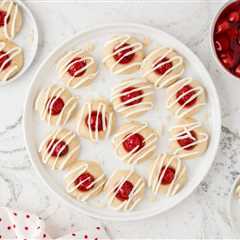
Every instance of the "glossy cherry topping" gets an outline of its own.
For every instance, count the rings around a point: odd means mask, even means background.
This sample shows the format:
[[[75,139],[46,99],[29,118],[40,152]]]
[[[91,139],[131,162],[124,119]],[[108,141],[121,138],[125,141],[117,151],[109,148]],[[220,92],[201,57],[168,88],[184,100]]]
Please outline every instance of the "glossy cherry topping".
[[[10,56],[4,51],[0,51],[0,67],[3,71],[4,70],[9,67],[11,63]]]
[[[124,148],[127,152],[131,152],[134,148],[135,149],[133,153],[136,153],[137,152],[145,146],[144,138],[141,134],[137,133],[133,134],[130,134],[125,137],[126,138],[123,142],[123,144],[122,142]]]
[[[171,184],[172,180],[173,181],[175,174],[175,169],[171,167],[170,166],[166,168],[166,166],[163,166],[161,170],[159,176],[159,180],[161,177],[162,181],[161,179],[161,184],[166,185]]]
[[[91,190],[94,186],[93,181],[94,183],[95,179],[93,175],[88,172],[85,172],[81,174],[74,182],[74,184],[79,187],[77,187],[79,191],[85,192]]]
[[[89,117],[89,113],[85,119],[85,123],[89,129],[89,119],[90,117],[90,127],[92,131],[96,131],[96,127],[98,131],[98,132],[103,131],[103,121],[105,121],[105,125],[107,128],[107,118],[103,119],[103,116],[101,112],[93,111],[92,111]],[[97,123],[97,127],[96,125]]]
[[[214,32],[214,36],[213,36],[216,52],[219,59],[226,69],[235,75],[235,76],[240,77],[239,73],[239,69],[238,67],[240,63],[240,6],[240,1],[237,0],[226,7],[222,12],[216,22]]]
[[[113,56],[116,61],[119,61],[120,64],[126,64],[130,63],[133,59],[135,55],[135,53],[129,53],[132,52],[134,48],[129,45],[131,44],[125,43],[120,46],[115,47],[113,50],[114,55]]]
[[[178,103],[181,105],[184,105],[184,108],[189,108],[193,106],[197,101],[197,97],[194,97],[190,102],[186,103],[188,101],[196,94],[196,92],[191,85],[187,85],[183,86],[178,92],[177,90],[176,97],[178,99]]]
[[[68,65],[69,65],[68,72],[71,76],[76,77],[81,77],[86,71],[86,69],[83,69],[87,64],[86,60],[81,59],[83,58],[78,57],[74,58],[74,59],[70,61]]]
[[[0,10],[0,27],[3,27],[5,23],[5,19],[7,15],[7,12],[3,10]],[[8,15],[7,20],[7,24],[9,22],[10,18]]]
[[[47,144],[47,150],[49,154],[50,152],[52,157],[57,157],[57,156],[61,157],[65,156],[68,152],[69,148],[67,144],[63,140],[59,141],[59,139],[53,139],[55,140],[50,139]]]
[[[194,149],[196,146],[197,145],[192,143],[195,143],[197,140],[197,135],[195,131],[190,131],[191,137],[186,133],[184,133],[178,137],[182,139],[179,139],[177,140],[178,144],[182,147],[184,147],[184,151],[185,150],[189,151]],[[192,144],[194,145],[191,145]]]
[[[57,97],[55,96],[53,97],[48,99],[47,103],[46,104],[46,105],[48,109],[48,113],[49,113],[54,116],[60,114],[65,105],[64,102],[61,97]]]
[[[169,62],[169,58],[165,57],[162,59],[156,60],[156,61],[153,67],[155,69],[154,72],[159,75],[162,75],[173,66],[172,62]],[[160,64],[160,65],[158,68],[157,66]]]
[[[134,187],[134,186],[130,181],[126,180],[121,186],[120,189],[118,186],[115,190],[116,194],[115,196],[118,200],[123,201],[125,201],[129,199],[129,196],[132,191]]]
[[[125,104],[123,105],[128,106],[130,106],[135,105],[141,102],[142,102],[143,98],[144,97],[140,97],[138,96],[142,96],[144,92],[141,90],[136,89],[138,88],[132,87],[128,87],[124,89],[121,92],[121,96],[120,98],[123,103],[124,101]],[[137,99],[130,101],[130,100],[134,98],[138,98]],[[127,101],[129,101],[130,102],[126,103]]]

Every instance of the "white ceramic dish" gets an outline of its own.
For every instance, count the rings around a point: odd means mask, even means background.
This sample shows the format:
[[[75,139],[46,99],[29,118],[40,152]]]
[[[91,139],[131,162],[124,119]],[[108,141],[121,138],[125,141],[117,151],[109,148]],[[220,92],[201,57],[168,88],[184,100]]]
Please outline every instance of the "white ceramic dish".
[[[217,94],[211,78],[205,68],[196,55],[183,44],[171,36],[157,29],[142,25],[141,24],[115,24],[102,26],[81,32],[65,42],[49,55],[49,56],[40,66],[33,80],[29,90],[25,105],[24,116],[24,131],[26,144],[34,167],[49,188],[70,205],[80,211],[91,216],[104,219],[125,221],[141,219],[161,213],[175,206],[192,193],[206,175],[213,162],[219,144],[221,124],[220,108]],[[57,60],[67,51],[74,48],[79,48],[89,43],[94,43],[96,49],[93,54],[99,64],[102,58],[102,49],[103,43],[114,35],[123,33],[128,33],[142,39],[147,36],[152,40],[148,50],[160,44],[166,46],[175,48],[179,53],[185,57],[187,67],[185,76],[190,76],[201,81],[208,93],[208,105],[198,117],[204,122],[210,133],[210,141],[208,150],[202,158],[187,162],[187,166],[189,170],[189,181],[185,188],[175,196],[170,198],[162,197],[157,202],[149,202],[149,193],[147,192],[145,200],[134,211],[125,213],[117,212],[107,208],[96,208],[94,203],[85,204],[74,199],[65,193],[63,186],[63,177],[61,172],[53,172],[41,163],[37,150],[41,140],[50,129],[48,125],[40,121],[37,113],[35,113],[33,107],[34,101],[40,89],[47,86],[51,83],[56,82],[63,85],[63,82],[59,79],[55,69]],[[110,144],[110,139],[94,145],[87,140],[81,139],[81,159],[90,160],[98,160],[102,165],[107,175],[109,175],[113,169],[123,167],[127,168],[116,156]],[[130,76],[115,76],[103,67],[101,67],[97,78],[92,85],[86,88],[78,89],[71,91],[75,94],[80,96],[80,102],[82,103],[90,97],[103,96],[110,97],[110,89],[121,79],[129,77]],[[165,102],[165,90],[158,90],[156,93],[156,105],[154,110],[144,115],[140,120],[147,120],[152,127],[159,128],[168,123],[171,114],[166,111],[164,106]],[[163,136],[159,143],[159,151],[166,151],[166,137]],[[146,175],[146,163],[136,167],[139,172]],[[104,197],[100,197],[96,202],[101,203]],[[140,76],[140,72],[132,76]],[[69,127],[73,127],[70,123]]]
[[[7,81],[0,81],[0,86],[3,86],[8,84],[14,81],[23,75],[31,65],[37,52],[39,38],[37,25],[35,20],[30,10],[24,2],[20,0],[15,0],[16,3],[20,6],[22,13],[23,18],[23,22],[22,29],[12,41],[14,42],[22,48],[24,53],[24,65],[21,71],[12,78]]]

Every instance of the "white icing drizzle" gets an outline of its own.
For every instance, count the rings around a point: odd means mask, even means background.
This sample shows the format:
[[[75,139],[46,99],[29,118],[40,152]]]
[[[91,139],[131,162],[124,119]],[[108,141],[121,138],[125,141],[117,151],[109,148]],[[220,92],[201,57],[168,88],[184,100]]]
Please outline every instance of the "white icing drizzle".
[[[154,194],[157,195],[163,178],[168,167],[172,167],[172,163],[175,159],[177,162],[177,164],[175,168],[175,173],[174,177],[172,181],[168,186],[167,192],[166,195],[168,196],[172,196],[176,194],[180,188],[182,186],[179,184],[179,180],[185,175],[186,169],[183,165],[181,160],[177,160],[175,156],[171,156],[169,160],[167,160],[167,154],[163,154],[158,156],[157,156],[150,173],[148,181],[148,184],[151,188]],[[160,175],[161,171],[164,166],[164,170],[162,172],[161,177]],[[168,185],[163,185],[166,186]]]
[[[163,88],[167,86],[173,79],[176,79],[182,75],[184,71],[184,69],[182,69],[180,73],[176,73],[172,76],[168,76],[169,73],[180,67],[183,63],[183,58],[180,56],[175,56],[170,58],[169,55],[171,53],[174,51],[172,48],[168,48],[162,47],[164,48],[157,48],[146,57],[143,62],[143,65],[150,59],[155,55],[156,55],[164,50],[165,51],[157,60],[154,60],[150,69],[144,73],[143,77],[147,77],[148,75],[152,73],[158,68],[166,64],[167,63],[172,63],[172,67],[168,69],[165,73],[161,75],[155,80],[154,84],[156,88]],[[166,57],[170,59],[168,60],[158,64],[154,67],[155,63],[162,60]],[[172,62],[174,61],[175,63]]]
[[[92,108],[92,104],[91,102],[83,105],[81,109],[80,116],[77,126],[77,132],[80,132],[80,129],[82,126],[83,123],[85,126],[85,118],[87,115],[88,113],[89,118],[88,119],[88,125],[89,127],[86,126],[86,128],[88,128],[90,139],[94,142],[98,141],[99,139],[98,125],[99,117],[100,112],[102,116],[103,131],[102,132],[106,133],[104,137],[107,138],[108,138],[111,132],[113,121],[113,112],[108,113],[107,110],[107,106],[105,103],[99,102],[96,110]],[[93,111],[97,111],[97,114],[95,127],[95,131],[92,131],[90,124],[91,118],[90,118],[92,110]],[[85,113],[85,109],[87,108],[87,113],[86,115]],[[105,122],[105,118],[107,119],[107,123]]]
[[[56,124],[57,125],[65,125],[69,119],[70,119],[71,115],[77,106],[77,97],[72,96],[65,102],[64,102],[64,106],[59,115],[54,116],[50,113],[48,113],[48,109],[52,109],[53,106],[57,99],[58,98],[62,96],[66,90],[63,87],[54,85],[53,86],[48,88],[47,90],[43,89],[39,94],[36,100],[35,106],[35,110],[39,110],[40,114],[40,118],[43,120],[46,120],[50,125],[52,117],[57,117]],[[52,101],[50,100],[54,97],[56,98]],[[63,102],[65,100],[62,98]],[[66,112],[66,116],[64,116],[65,114]],[[41,105],[44,104],[44,106]],[[49,101],[47,100],[50,99]]]
[[[168,97],[167,102],[167,108],[169,109],[175,106],[177,106],[177,109],[174,115],[177,119],[183,118],[186,115],[195,109],[196,109],[206,104],[205,102],[203,103],[202,103],[197,100],[197,102],[192,106],[188,108],[185,108],[186,105],[195,99],[200,96],[204,93],[204,91],[203,87],[199,86],[193,87],[191,84],[193,80],[192,78],[185,78],[178,81],[174,84],[169,87],[169,89],[174,88],[176,88],[176,91],[172,92],[174,93]],[[189,85],[193,88],[188,91],[182,94],[177,98],[176,95],[178,91],[182,89],[182,88],[187,85]],[[196,92],[182,105],[181,106],[178,102],[179,100],[191,92]]]
[[[75,134],[69,131],[68,131],[61,137],[58,136],[62,133],[62,129],[58,129],[54,134],[50,134],[44,139],[39,148],[39,152],[42,152],[42,160],[44,164],[46,164],[50,161],[53,161],[52,156],[51,156],[54,150],[58,144],[63,140],[68,147],[71,142],[76,138]],[[79,145],[78,145],[72,149],[69,148],[68,154],[62,157],[60,155],[65,148],[65,144],[58,153],[58,155],[56,156],[52,166],[52,169],[56,169],[58,161],[61,161],[59,168],[61,171],[71,159],[74,154],[79,150]],[[59,140],[54,144],[53,144],[55,140]],[[47,145],[49,141],[49,145],[47,147]]]
[[[12,74],[17,71],[18,67],[17,64],[10,63],[12,64],[5,69],[3,68],[18,55],[22,52],[22,49],[19,47],[14,47],[10,49],[7,51],[5,50],[6,44],[5,42],[0,42],[0,51],[4,51],[6,53],[0,56],[1,57],[3,57],[7,55],[9,56],[3,63],[0,68],[0,73],[2,73],[4,72],[3,78],[0,80],[5,81],[7,81]]]
[[[116,43],[120,41],[116,46],[114,46],[115,49],[119,48],[119,49],[104,57],[102,61],[104,63],[115,56],[115,55],[124,50],[133,48],[132,49],[132,50],[126,53],[117,61],[113,64],[112,65],[110,69],[113,73],[118,74],[119,74],[125,71],[130,68],[134,67],[135,66],[141,66],[142,62],[136,61],[131,62],[133,63],[125,64],[121,64],[122,66],[121,68],[117,70],[115,69],[120,63],[124,58],[139,51],[143,49],[143,44],[140,42],[133,43],[131,44],[128,42],[131,38],[131,36],[127,35],[123,35],[121,36],[117,36],[110,40],[106,42],[107,43],[103,46],[106,47],[111,44],[116,42]],[[129,45],[130,46],[120,47],[127,42]]]
[[[6,0],[2,0],[1,7],[1,8],[5,8],[6,4],[8,4],[7,13],[5,18],[4,19],[4,29],[3,29],[5,37],[8,39],[13,39],[15,37],[16,33],[16,27],[17,15],[19,10],[18,9],[18,5],[12,1]],[[7,21],[10,16],[13,19],[8,22],[10,23],[7,23]],[[10,32],[8,26],[8,25],[11,24],[10,28]]]
[[[179,146],[174,152],[174,154],[178,155],[181,158],[187,157],[199,154],[200,152],[196,150],[196,147],[198,145],[207,141],[208,141],[208,134],[203,132],[200,132],[196,131],[197,137],[197,139],[194,138],[194,136],[192,136],[191,131],[193,131],[199,127],[201,127],[201,123],[199,121],[195,121],[193,122],[180,124],[173,127],[168,130],[171,132],[175,130],[180,130],[182,131],[178,132],[177,133],[174,137],[169,140],[172,141],[176,141],[180,139],[190,138],[195,141],[185,146]],[[191,150],[188,151],[184,149],[186,149],[192,146],[196,146]]]
[[[120,83],[118,87],[114,89],[111,100],[114,101],[115,99],[119,99],[120,103],[115,106],[115,111],[120,112],[124,112],[130,110],[129,112],[124,114],[126,118],[127,117],[130,117],[136,114],[147,111],[153,108],[153,102],[151,101],[146,101],[144,98],[148,96],[153,95],[152,87],[150,85],[146,84],[140,87],[135,87],[135,84],[140,84],[143,82],[141,80],[137,79],[134,79]],[[137,91],[143,91],[143,94],[140,95],[136,97],[132,98],[127,101],[123,102],[121,102],[121,97],[130,93],[136,92]],[[142,102],[128,106],[125,105],[128,104],[139,99],[143,97]],[[124,93],[120,93],[127,87],[134,87],[135,89],[128,91]],[[137,110],[136,108],[137,105]]]
[[[152,132],[150,133],[146,136],[144,136],[144,141],[145,145],[139,150],[135,152],[138,148],[140,146],[137,146],[131,151],[127,153],[123,156],[121,156],[120,149],[124,141],[131,136],[137,133],[139,133],[148,127],[148,123],[144,123],[140,125],[132,125],[129,127],[114,135],[113,140],[115,147],[117,153],[123,161],[129,164],[133,165],[138,163],[139,161],[152,152],[154,152],[156,148],[156,143],[158,139],[157,133]],[[117,145],[116,142],[117,137],[121,139],[119,143]]]
[[[82,181],[81,181],[76,185],[75,186],[75,181],[77,180],[80,175],[89,170],[89,167],[87,163],[84,163],[80,165],[77,165],[69,171],[65,178],[66,179],[70,178],[73,175],[78,175],[75,177],[70,179],[70,180],[66,186],[66,191],[69,193],[71,193],[75,191],[78,191],[78,187],[86,181],[90,180],[89,179],[89,177]],[[80,197],[82,202],[87,200],[93,195],[101,188],[102,188],[105,183],[104,178],[105,180],[105,176],[106,175],[102,174],[93,181],[89,186],[89,188],[90,188],[94,185],[93,189],[89,189],[88,193],[87,191],[83,196]],[[91,171],[88,172],[91,173]]]
[[[75,76],[70,76],[72,75],[68,74],[69,78],[66,84],[68,85],[66,86],[72,86],[70,87],[75,88],[79,87],[89,80],[93,79],[97,74],[97,72],[92,73],[85,75],[86,72],[81,76],[79,77],[74,77],[76,76],[83,71],[88,71],[87,70],[88,68],[93,65],[95,61],[94,61],[93,57],[87,56],[83,56],[84,52],[84,50],[77,50],[75,51],[71,51],[66,54],[57,64],[57,69],[60,74],[61,79],[66,73],[67,73],[68,69],[76,63],[81,61],[85,61],[88,63],[84,67],[75,72]],[[80,60],[76,60],[71,63],[70,63],[75,57],[79,57],[81,58]],[[76,78],[79,80],[76,84],[72,85],[71,84]]]
[[[120,210],[122,209],[125,211],[129,211],[133,210],[136,206],[141,200],[141,198],[136,198],[140,191],[145,187],[145,183],[143,178],[140,177],[136,183],[135,183],[133,188],[130,194],[129,195],[129,199],[119,204],[115,208],[112,204],[113,202],[116,198],[115,196],[116,194],[126,181],[131,177],[134,172],[134,170],[132,170],[125,176],[121,177],[119,181],[114,185],[112,189],[109,189],[109,190],[106,195],[107,195],[108,200],[107,201],[107,205],[110,206],[116,210]],[[117,172],[116,170],[110,177],[107,182],[106,184],[106,188],[113,180],[114,176]]]

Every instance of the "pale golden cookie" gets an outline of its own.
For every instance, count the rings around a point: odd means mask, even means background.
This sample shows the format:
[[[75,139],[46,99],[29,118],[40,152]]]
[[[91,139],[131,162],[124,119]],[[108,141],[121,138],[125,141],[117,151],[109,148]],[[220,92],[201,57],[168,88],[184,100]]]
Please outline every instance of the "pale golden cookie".
[[[149,54],[146,57],[143,62],[142,67],[143,77],[148,81],[152,83],[153,83],[156,88],[164,88],[169,86],[172,84],[183,75],[184,71],[184,65],[183,58],[176,53],[173,49],[169,48],[162,47],[154,50]]]
[[[131,171],[127,170],[116,170],[110,177],[107,182],[105,186],[105,189],[107,197],[107,204],[116,210],[129,211],[135,208],[142,200],[144,196],[145,186],[145,179],[132,170]]]
[[[67,169],[67,173],[64,179],[66,191],[72,196],[78,200],[85,201],[96,196],[100,194],[103,189],[104,185],[106,181],[106,178],[101,167],[97,162],[91,161],[77,161]]]
[[[158,140],[159,136],[156,131],[149,127],[147,123],[142,123],[134,121],[135,122],[126,123],[120,127],[116,133],[113,138],[113,145],[117,155],[118,155],[121,160],[129,164],[137,164],[150,159],[153,155],[156,149],[156,144]]]
[[[67,89],[59,85],[54,84],[46,89],[43,89],[39,94],[36,100],[35,105],[35,110],[39,112],[40,116],[40,118],[48,123],[48,124],[53,125],[65,125],[73,116],[76,111],[78,104],[78,98],[73,96],[72,95]]]
[[[73,162],[78,158],[79,150],[79,140],[75,134],[69,130],[60,128],[60,129],[52,131],[42,142],[39,149],[39,152],[41,156],[42,162],[50,167],[51,169],[56,170],[63,170],[65,169]]]
[[[120,36],[116,36],[114,37],[105,44],[104,49],[104,56],[103,63],[115,74],[130,74],[135,72],[138,71],[141,65],[144,56],[143,47],[143,43],[142,43],[137,39],[131,36],[127,35],[122,35]]]

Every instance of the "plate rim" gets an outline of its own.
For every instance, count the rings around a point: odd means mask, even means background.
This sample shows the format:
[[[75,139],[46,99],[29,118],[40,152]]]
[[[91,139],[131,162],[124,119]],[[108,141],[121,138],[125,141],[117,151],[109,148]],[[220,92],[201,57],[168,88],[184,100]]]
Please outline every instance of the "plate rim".
[[[120,22],[118,23],[104,24],[100,24],[94,27],[88,27],[74,34],[61,43],[50,52],[47,56],[41,63],[35,73],[28,90],[25,100],[23,115],[23,123],[24,139],[26,148],[32,164],[34,169],[40,177],[40,178],[50,190],[52,192],[63,202],[67,204],[70,207],[88,216],[96,218],[105,220],[128,221],[133,221],[140,220],[155,216],[163,213],[175,207],[192,194],[199,184],[203,181],[210,169],[216,157],[217,152],[219,145],[221,134],[221,125],[222,121],[221,116],[221,111],[219,97],[214,82],[206,68],[202,62],[196,54],[192,50],[179,40],[170,34],[162,30],[148,25],[135,23],[128,23]],[[85,209],[75,205],[65,199],[64,197],[51,187],[51,185],[47,182],[42,173],[41,173],[32,157],[32,152],[28,144],[27,135],[27,111],[29,103],[28,99],[32,98],[31,97],[31,91],[38,75],[42,68],[48,61],[58,50],[69,42],[82,35],[85,34],[103,29],[110,28],[113,27],[121,27],[142,28],[143,30],[147,30],[155,32],[159,34],[163,33],[186,48],[195,58],[200,63],[201,67],[209,77],[211,80],[210,84],[211,84],[215,94],[214,99],[217,106],[216,109],[216,113],[215,113],[217,122],[216,129],[216,141],[214,148],[212,152],[212,159],[206,164],[205,171],[202,175],[185,195],[172,204],[165,208],[158,211],[149,212],[142,216],[137,215],[127,216],[123,215],[119,216],[100,216],[99,214],[95,214]]]

